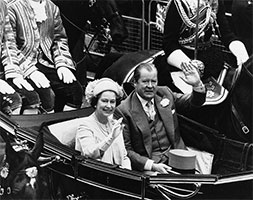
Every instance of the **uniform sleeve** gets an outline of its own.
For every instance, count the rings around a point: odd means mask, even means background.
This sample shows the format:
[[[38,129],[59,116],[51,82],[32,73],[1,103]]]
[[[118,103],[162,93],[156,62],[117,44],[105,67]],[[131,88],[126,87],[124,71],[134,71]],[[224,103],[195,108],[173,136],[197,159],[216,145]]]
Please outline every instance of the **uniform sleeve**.
[[[76,69],[75,68],[72,57],[70,53],[68,44],[68,40],[65,29],[63,25],[62,20],[60,15],[60,11],[58,7],[56,6],[54,6],[54,24],[55,22],[54,33],[53,52],[53,56],[56,68],[63,67],[68,67],[72,69]]]
[[[4,62],[6,78],[14,78],[20,75],[17,74],[22,74],[22,77],[25,77],[29,75],[33,72],[37,70],[37,69],[34,64],[35,64],[35,61],[31,61],[31,59],[27,59],[19,48],[23,48],[21,47],[20,46],[20,41],[18,33],[18,25],[23,26],[24,21],[23,20],[21,24],[18,20],[18,16],[22,16],[23,11],[21,7],[17,10],[9,4],[8,9],[8,13],[10,28],[11,33],[8,38],[11,44],[9,47],[6,47],[4,54],[9,59],[5,64]],[[8,23],[6,23],[6,26],[8,26]]]
[[[7,11],[6,9],[5,23],[3,27],[4,27],[3,37],[2,46],[2,53],[1,57],[3,66],[4,66],[5,76],[6,79],[13,78],[22,77],[21,71],[19,67],[19,63],[17,57],[17,52],[16,43],[13,30],[12,29],[10,22],[10,19],[7,13]]]
[[[181,49],[181,47],[178,42],[179,41],[180,29],[183,23],[177,9],[175,4],[173,0],[169,6],[166,16],[164,27],[164,31],[162,45],[163,49],[165,52],[166,56],[169,56],[174,50]]]

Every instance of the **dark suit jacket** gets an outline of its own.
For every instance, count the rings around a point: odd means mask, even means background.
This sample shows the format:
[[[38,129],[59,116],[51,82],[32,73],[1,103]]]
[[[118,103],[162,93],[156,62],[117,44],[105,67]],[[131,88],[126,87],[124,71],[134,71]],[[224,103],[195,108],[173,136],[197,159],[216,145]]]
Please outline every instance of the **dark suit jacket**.
[[[152,151],[152,144],[151,133],[146,115],[140,102],[135,92],[132,92],[115,110],[115,118],[123,117],[123,122],[125,125],[123,133],[124,135],[125,144],[128,154],[128,156],[131,160],[132,165],[133,169],[136,169],[142,171],[144,170],[144,166],[149,157],[151,159]],[[174,93],[167,87],[158,87],[154,100],[157,111],[160,115],[165,127],[166,133],[172,145],[172,148],[185,148],[184,143],[180,135],[178,127],[178,120],[176,114],[176,109],[191,109],[192,107],[201,106],[205,101],[206,93],[198,93],[194,91],[192,94],[182,94]],[[163,105],[162,100],[167,103],[169,99],[169,104]],[[168,99],[165,101],[162,99]]]

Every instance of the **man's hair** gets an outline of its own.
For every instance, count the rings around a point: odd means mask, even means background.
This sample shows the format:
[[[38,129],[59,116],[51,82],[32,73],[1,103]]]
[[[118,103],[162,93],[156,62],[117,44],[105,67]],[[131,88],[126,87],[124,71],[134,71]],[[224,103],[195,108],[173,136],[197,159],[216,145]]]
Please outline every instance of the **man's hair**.
[[[145,69],[150,72],[154,70],[157,71],[157,70],[154,64],[150,63],[141,63],[135,68],[134,72],[134,76],[133,77],[135,82],[139,82],[138,81],[140,77],[140,73],[142,69]]]

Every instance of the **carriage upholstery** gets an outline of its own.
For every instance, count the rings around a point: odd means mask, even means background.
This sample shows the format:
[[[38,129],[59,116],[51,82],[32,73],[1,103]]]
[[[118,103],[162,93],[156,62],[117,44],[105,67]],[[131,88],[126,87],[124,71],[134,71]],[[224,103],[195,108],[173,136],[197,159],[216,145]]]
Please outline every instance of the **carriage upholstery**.
[[[48,125],[48,129],[50,130],[51,134],[55,136],[61,143],[68,146],[69,147],[74,149],[75,147],[75,138],[77,130],[81,122],[84,117],[80,118],[77,118],[61,122],[56,123],[54,124]]]

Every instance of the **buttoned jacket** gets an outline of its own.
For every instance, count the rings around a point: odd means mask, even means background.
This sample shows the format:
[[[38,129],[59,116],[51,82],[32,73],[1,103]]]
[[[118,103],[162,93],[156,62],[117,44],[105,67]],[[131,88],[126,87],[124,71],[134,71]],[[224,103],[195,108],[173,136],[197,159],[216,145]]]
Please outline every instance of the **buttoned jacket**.
[[[8,12],[6,4],[3,0],[0,0],[0,44],[1,68],[1,73],[5,72],[4,71],[3,67],[2,69],[2,63],[7,64],[17,71],[19,70],[17,65],[15,64],[16,62],[16,58],[17,54],[15,46],[14,47],[15,41],[14,36],[12,31],[9,19]],[[8,52],[7,50],[8,48]]]
[[[36,23],[35,14],[31,6],[27,0],[5,0],[8,1],[8,12],[10,19],[11,26],[13,30],[16,41],[16,45],[18,50],[17,55],[16,65],[19,66],[22,73],[24,77],[28,76],[37,69],[34,65],[38,62],[48,67],[54,68],[58,68],[62,66],[72,68],[70,69],[75,69],[75,67],[71,55],[69,51],[68,42],[67,36],[64,28],[62,22],[59,9],[53,2],[49,0],[45,0],[45,7],[47,19],[40,23]],[[6,78],[13,78],[18,75],[13,69],[13,65],[9,65],[6,62],[5,67]],[[42,56],[38,56],[39,52],[42,52]]]
[[[125,124],[124,131],[123,130],[125,144],[127,152],[132,164],[132,168],[142,171],[148,159],[151,159],[152,155],[152,143],[151,132],[146,114],[135,92],[132,92],[117,108],[115,112],[115,118],[123,117],[123,123]],[[176,110],[186,110],[191,109],[195,107],[201,106],[205,101],[206,93],[198,93],[194,91],[192,94],[182,94],[174,93],[167,87],[158,87],[157,93],[154,98],[154,102],[156,109],[157,114],[159,114],[165,128],[167,136],[171,144],[171,148],[175,148],[184,149],[185,145],[180,135]]]

